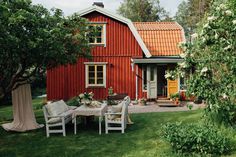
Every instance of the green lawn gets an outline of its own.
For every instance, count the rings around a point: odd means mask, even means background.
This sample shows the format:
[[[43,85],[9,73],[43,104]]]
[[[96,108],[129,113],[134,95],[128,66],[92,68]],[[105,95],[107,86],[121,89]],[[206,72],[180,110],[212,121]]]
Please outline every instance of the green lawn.
[[[78,157],[151,157],[174,157],[181,156],[170,152],[172,151],[168,143],[163,140],[160,134],[161,125],[169,122],[182,121],[186,123],[200,121],[202,114],[202,110],[197,111],[166,113],[155,113],[135,114],[131,115],[132,119],[135,123],[127,128],[126,133],[122,134],[118,132],[114,132],[106,135],[106,134],[98,135],[98,123],[94,122],[87,126],[79,125],[78,135],[73,135],[73,125],[71,124],[67,125],[67,136],[63,138],[62,134],[52,134],[50,138],[46,138],[45,128],[25,133],[21,133],[7,132],[0,128],[0,157],[15,157],[13,156],[22,157],[31,157],[35,156],[42,157],[69,157],[73,156]],[[7,106],[8,107],[0,107],[0,124],[11,121],[12,117],[12,112],[11,107]],[[44,123],[44,120],[41,108],[41,99],[35,99],[33,102],[38,123]],[[231,156],[236,156],[236,154]]]

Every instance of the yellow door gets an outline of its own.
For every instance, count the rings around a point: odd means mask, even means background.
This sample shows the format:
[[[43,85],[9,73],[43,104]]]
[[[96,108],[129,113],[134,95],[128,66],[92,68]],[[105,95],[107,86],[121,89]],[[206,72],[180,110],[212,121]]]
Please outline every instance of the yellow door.
[[[168,91],[167,89],[168,93],[168,99],[172,93],[173,94],[174,94],[178,92],[178,79],[174,80],[167,80],[167,87]]]

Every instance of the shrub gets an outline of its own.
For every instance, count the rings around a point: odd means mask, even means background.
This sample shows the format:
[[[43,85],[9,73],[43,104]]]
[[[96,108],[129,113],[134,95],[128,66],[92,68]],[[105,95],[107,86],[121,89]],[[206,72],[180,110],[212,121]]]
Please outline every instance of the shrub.
[[[177,92],[178,93],[172,94],[171,93],[170,98],[175,100],[177,97],[179,99],[180,98],[180,94]]]
[[[172,123],[168,123],[162,127],[163,134],[165,139],[169,142],[174,150],[178,152],[185,153],[196,154],[194,153],[201,154],[208,154],[217,155],[229,153],[232,150],[231,145],[231,141],[220,132],[218,131],[213,127],[197,124],[192,124]]]
[[[66,102],[68,104],[66,105],[73,106],[79,106],[80,104],[78,99],[80,99],[76,96],[70,99]]]

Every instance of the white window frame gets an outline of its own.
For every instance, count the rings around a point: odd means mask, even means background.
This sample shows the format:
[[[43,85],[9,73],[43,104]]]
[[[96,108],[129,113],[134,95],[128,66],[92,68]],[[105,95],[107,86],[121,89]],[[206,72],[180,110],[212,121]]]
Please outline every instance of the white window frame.
[[[93,26],[97,26],[102,25],[103,26],[102,35],[101,37],[102,43],[96,43],[98,42],[93,43],[89,43],[90,45],[94,45],[99,46],[100,45],[106,47],[106,22],[90,22],[90,25]],[[96,42],[96,37],[95,40]]]
[[[86,88],[95,87],[102,87],[106,88],[106,68],[107,62],[86,62],[84,63],[85,65],[85,78]],[[89,84],[89,66],[103,66],[103,84]],[[96,72],[95,73],[95,79],[96,77]],[[96,71],[96,69],[94,70]]]

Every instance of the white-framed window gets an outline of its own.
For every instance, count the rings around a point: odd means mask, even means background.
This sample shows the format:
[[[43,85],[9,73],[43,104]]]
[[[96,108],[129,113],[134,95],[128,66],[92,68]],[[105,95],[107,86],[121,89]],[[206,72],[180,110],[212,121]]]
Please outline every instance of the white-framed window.
[[[93,87],[104,87],[105,89],[106,85],[106,64],[108,63],[104,62],[85,62],[84,65],[85,63],[85,68],[86,76],[85,81],[86,79],[86,88]]]
[[[186,81],[187,83],[187,78],[185,77],[179,77],[179,89],[182,90],[186,90],[187,88]]]
[[[87,36],[90,44],[93,45],[102,45],[106,46],[106,24],[104,23],[91,23],[89,26],[90,33],[89,31],[87,35]]]
[[[142,67],[142,87],[143,91],[147,91],[147,67],[148,66],[144,65]]]

